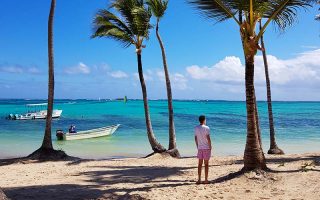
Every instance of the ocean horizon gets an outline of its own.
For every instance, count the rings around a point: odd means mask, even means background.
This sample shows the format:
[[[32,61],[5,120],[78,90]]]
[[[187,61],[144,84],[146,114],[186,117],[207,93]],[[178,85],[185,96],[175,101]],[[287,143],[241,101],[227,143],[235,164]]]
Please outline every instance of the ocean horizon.
[[[53,119],[52,130],[52,136],[54,148],[64,150],[68,155],[87,158],[103,159],[125,157],[140,157],[150,154],[152,150],[148,142],[145,125],[143,105],[143,101],[130,99],[126,102],[107,99],[94,100],[80,99],[55,99],[55,108],[64,110],[60,119]],[[231,155],[242,155],[245,147],[246,135],[246,109],[244,101],[213,100],[174,100],[175,122],[178,148],[182,156],[193,156],[197,153],[194,142],[193,127],[198,124],[198,116],[202,114],[207,115],[207,123],[211,130],[213,145],[213,153],[220,156]],[[273,108],[276,134],[278,145],[288,154],[314,152],[319,150],[320,142],[320,101],[273,101]],[[21,114],[25,112],[25,105],[33,103],[45,103],[46,99],[0,99],[0,158],[8,158],[26,156],[38,148],[41,144],[45,127],[45,120],[17,121],[6,120],[5,117],[10,114]],[[78,131],[116,124],[122,124],[112,136],[92,139],[73,141],[57,141],[55,135],[56,129],[62,129],[66,131],[71,124],[75,124]],[[168,147],[168,117],[166,100],[149,100],[152,124],[156,137],[163,146]],[[268,152],[269,142],[269,128],[266,101],[258,101],[258,107],[264,152]]]

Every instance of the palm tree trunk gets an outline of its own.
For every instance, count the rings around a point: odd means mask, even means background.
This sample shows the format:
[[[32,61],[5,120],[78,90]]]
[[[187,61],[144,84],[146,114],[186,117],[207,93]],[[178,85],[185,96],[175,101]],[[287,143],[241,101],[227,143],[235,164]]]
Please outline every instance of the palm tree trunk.
[[[172,103],[172,91],[171,87],[170,76],[168,70],[166,56],[165,49],[161,38],[159,32],[159,20],[157,20],[156,31],[157,38],[159,42],[162,54],[163,64],[164,71],[165,75],[166,86],[167,92],[168,105],[169,123],[169,148],[168,150],[174,151],[173,157],[180,157],[179,151],[177,150],[176,141],[175,129],[174,122],[173,101]]]
[[[42,145],[41,148],[51,150],[53,150],[51,134],[52,115],[53,109],[54,89],[54,62],[53,41],[53,25],[56,0],[52,0],[51,3],[48,25],[48,57],[49,61],[48,76],[48,105],[47,110],[46,125],[45,132]]]
[[[247,138],[245,150],[244,155],[244,169],[247,170],[262,169],[266,169],[266,163],[261,144],[260,143],[259,128],[257,116],[257,112],[255,95],[254,80],[254,55],[246,55],[245,81],[246,93],[247,120]]]
[[[268,154],[284,154],[283,150],[280,149],[277,145],[275,135],[274,122],[273,117],[272,104],[271,91],[270,80],[269,75],[267,58],[264,41],[263,36],[262,34],[261,39],[261,46],[263,50],[262,52],[263,54],[263,58],[265,70],[266,83],[267,91],[267,97],[268,111],[269,121],[270,139],[270,149],[268,150]],[[260,22],[260,30],[261,28],[261,20]]]
[[[49,18],[48,23],[48,57],[49,61],[48,74],[48,105],[47,110],[46,125],[45,132],[42,144],[40,148],[28,156],[27,158],[32,159],[51,161],[61,160],[65,160],[68,156],[64,151],[60,150],[54,150],[53,148],[51,134],[51,127],[52,117],[54,98],[54,64],[53,41],[53,25],[56,0],[52,0],[51,3]]]
[[[166,151],[166,149],[158,142],[157,141],[153,132],[150,116],[148,102],[146,86],[144,78],[142,64],[141,54],[138,50],[137,54],[138,66],[138,70],[141,87],[143,96],[144,107],[146,124],[147,129],[147,133],[149,141],[150,144],[155,154],[156,153],[161,153]]]

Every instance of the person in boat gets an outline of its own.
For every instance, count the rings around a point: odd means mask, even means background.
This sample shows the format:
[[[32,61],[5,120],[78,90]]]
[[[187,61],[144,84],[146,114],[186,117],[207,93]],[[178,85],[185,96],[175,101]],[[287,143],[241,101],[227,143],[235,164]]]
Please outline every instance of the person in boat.
[[[75,125],[71,125],[69,129],[69,133],[77,133]]]

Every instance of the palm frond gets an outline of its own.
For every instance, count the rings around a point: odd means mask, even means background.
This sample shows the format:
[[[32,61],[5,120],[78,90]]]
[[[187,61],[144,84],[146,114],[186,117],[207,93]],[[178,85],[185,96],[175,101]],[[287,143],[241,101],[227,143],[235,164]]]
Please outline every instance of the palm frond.
[[[128,25],[131,31],[136,35],[144,37],[148,37],[149,30],[151,27],[149,24],[151,16],[151,11],[150,11],[145,7],[144,2],[143,0],[116,0],[112,3],[112,7],[118,11],[121,16],[126,22]]]
[[[132,10],[133,20],[133,26],[136,32],[136,35],[144,37],[147,39],[149,39],[149,29],[153,28],[152,27],[150,23],[150,19],[152,15],[150,10],[149,10],[144,7],[136,7]]]
[[[149,34],[149,29],[151,28],[150,21],[151,15],[151,11],[146,8],[143,0],[114,0],[109,8],[105,9],[99,10],[94,18],[93,25],[94,23],[94,29],[92,37],[108,37],[114,39],[123,43],[124,47],[129,47],[132,43],[138,46],[142,45],[143,38],[148,38]],[[115,14],[114,13],[118,13],[119,17]],[[113,14],[110,10],[114,10]]]
[[[124,47],[127,47],[134,43],[133,39],[134,35],[127,25],[123,22],[116,16],[108,10],[103,9],[99,11],[98,12],[96,16],[95,16],[93,21],[94,27],[92,38],[99,37],[109,37],[121,42],[122,42]]]
[[[235,1],[229,0],[189,0],[188,2],[201,12],[202,15],[209,19],[212,19],[218,22],[221,22],[231,18],[235,19],[235,21],[239,24],[240,24],[236,16],[243,1],[244,0],[233,0]]]
[[[320,14],[319,14],[317,15],[316,15],[315,19],[320,21]],[[318,3],[320,6],[320,0],[316,3]],[[320,11],[320,7],[318,10]]]
[[[168,0],[146,0],[146,4],[148,5],[151,10],[153,15],[157,18],[159,19],[163,17],[168,6]]]
[[[305,10],[313,4],[316,3],[316,0],[269,0],[268,3],[268,10],[264,13],[264,17],[270,19],[276,26],[281,31],[288,27],[292,26],[296,20],[298,11],[302,9]]]

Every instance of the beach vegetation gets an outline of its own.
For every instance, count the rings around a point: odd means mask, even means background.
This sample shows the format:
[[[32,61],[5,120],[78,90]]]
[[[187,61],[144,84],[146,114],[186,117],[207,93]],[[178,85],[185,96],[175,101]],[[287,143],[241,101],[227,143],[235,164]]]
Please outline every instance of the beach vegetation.
[[[269,69],[267,57],[266,49],[264,41],[264,34],[262,34],[260,39],[262,51],[264,65],[265,73],[266,84],[267,98],[268,112],[270,140],[270,147],[268,151],[268,154],[284,155],[284,151],[278,147],[276,140],[275,133],[274,120],[273,115],[272,102],[271,87],[269,73]],[[259,25],[260,31],[262,28],[262,20],[260,20]]]
[[[45,132],[42,144],[40,148],[28,156],[28,158],[35,159],[46,160],[50,160],[63,159],[68,156],[62,151],[58,150],[54,150],[52,143],[52,135],[51,131],[52,127],[52,118],[54,99],[54,57],[53,34],[53,28],[55,9],[56,4],[56,0],[51,0],[50,12],[48,22],[48,97],[47,114],[46,121]]]
[[[244,155],[244,170],[267,169],[266,162],[262,147],[261,137],[255,91],[254,80],[254,59],[258,50],[262,50],[259,41],[271,22],[280,30],[283,30],[293,24],[299,8],[306,8],[316,1],[308,0],[309,1],[301,0],[228,0],[189,0],[189,2],[201,12],[205,18],[212,19],[216,22],[222,22],[232,18],[239,28],[245,60],[245,86],[246,96],[247,118],[247,137]],[[257,31],[257,23],[264,18],[265,22],[261,28],[261,29]]]
[[[159,31],[159,25],[160,21],[165,14],[166,11],[168,6],[168,0],[146,0],[147,4],[151,10],[153,15],[156,19],[156,34],[161,50],[163,64],[163,68],[165,77],[166,88],[167,92],[168,110],[169,128],[169,144],[168,151],[167,151],[171,156],[176,157],[180,157],[180,154],[177,148],[176,142],[176,138],[174,120],[174,112],[173,108],[172,91],[170,79],[165,48],[161,37]]]
[[[143,0],[116,0],[111,3],[111,6],[106,9],[99,10],[95,16],[93,22],[94,28],[92,38],[109,38],[119,42],[126,48],[131,46],[135,46],[138,65],[138,73],[143,97],[145,120],[147,131],[148,140],[154,153],[161,153],[167,150],[157,141],[153,131],[150,115],[147,93],[147,89],[143,72],[142,57],[142,52],[145,47],[144,41],[149,39],[149,32],[152,27],[150,23],[150,19],[152,15],[151,10],[148,8]]]

